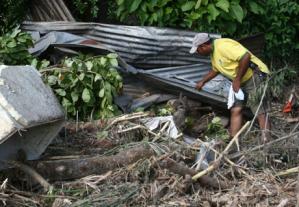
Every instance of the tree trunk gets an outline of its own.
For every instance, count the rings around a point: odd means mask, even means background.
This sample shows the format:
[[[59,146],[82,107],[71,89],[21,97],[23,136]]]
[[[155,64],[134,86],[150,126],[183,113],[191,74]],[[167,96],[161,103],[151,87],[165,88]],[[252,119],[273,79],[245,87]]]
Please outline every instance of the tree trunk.
[[[87,158],[55,160],[39,161],[34,161],[30,162],[38,172],[43,176],[48,179],[53,180],[66,180],[80,178],[88,175],[95,174],[102,174],[110,170],[121,167],[126,166],[135,162],[140,159],[149,158],[155,154],[153,150],[148,146],[142,145],[126,150],[115,155],[107,156],[96,156]]]

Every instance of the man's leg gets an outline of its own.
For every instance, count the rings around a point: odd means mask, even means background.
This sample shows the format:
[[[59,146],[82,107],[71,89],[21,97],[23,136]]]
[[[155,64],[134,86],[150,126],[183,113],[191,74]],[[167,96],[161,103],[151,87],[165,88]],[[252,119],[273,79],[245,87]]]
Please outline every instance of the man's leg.
[[[232,137],[236,135],[239,130],[241,129],[242,123],[242,106],[235,106],[231,108],[231,112],[230,125],[230,136],[232,136]]]
[[[259,114],[257,117],[260,128],[262,131],[262,138],[264,142],[265,142],[269,141],[270,137],[270,123],[268,119],[267,113],[261,113],[263,114]]]

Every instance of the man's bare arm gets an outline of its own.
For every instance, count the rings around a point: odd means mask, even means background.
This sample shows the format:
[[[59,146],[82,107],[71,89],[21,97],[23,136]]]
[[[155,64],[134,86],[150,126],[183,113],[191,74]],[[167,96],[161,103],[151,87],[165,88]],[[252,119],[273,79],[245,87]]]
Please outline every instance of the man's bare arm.
[[[239,64],[237,70],[237,75],[235,79],[233,81],[233,90],[236,92],[238,92],[240,88],[241,84],[241,80],[247,71],[248,69],[251,56],[248,52],[242,57],[242,58],[239,62]]]
[[[203,79],[198,82],[197,81],[196,89],[201,90],[201,89],[204,85],[204,84],[218,75],[218,72],[214,71],[215,70],[210,70],[208,74],[205,75]]]

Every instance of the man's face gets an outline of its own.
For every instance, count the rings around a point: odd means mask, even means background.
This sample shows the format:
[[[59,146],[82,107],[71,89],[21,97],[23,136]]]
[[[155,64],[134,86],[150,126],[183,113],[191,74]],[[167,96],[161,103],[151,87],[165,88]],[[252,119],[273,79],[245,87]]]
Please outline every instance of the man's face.
[[[203,56],[207,56],[210,55],[210,48],[209,44],[204,44],[206,43],[199,45],[197,49],[197,53]]]

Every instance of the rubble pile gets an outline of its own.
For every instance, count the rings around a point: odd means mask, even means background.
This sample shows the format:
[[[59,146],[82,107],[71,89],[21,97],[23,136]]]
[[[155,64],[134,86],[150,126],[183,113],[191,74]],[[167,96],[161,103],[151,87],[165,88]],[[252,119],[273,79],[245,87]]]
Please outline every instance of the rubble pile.
[[[296,196],[298,164],[298,146],[299,126],[298,122],[288,122],[287,117],[278,111],[273,111],[270,116],[274,126],[271,132],[273,139],[265,144],[260,141],[260,133],[254,125],[247,134],[250,124],[246,123],[238,135],[232,139],[226,140],[218,136],[214,137],[204,137],[202,131],[198,131],[199,137],[187,136],[188,129],[175,128],[173,116],[155,116],[150,112],[138,112],[124,115],[107,120],[100,120],[89,122],[69,122],[39,160],[35,161],[14,162],[15,170],[8,169],[2,173],[1,198],[2,205],[13,206],[51,206],[55,207],[70,206],[239,206],[296,206]],[[215,114],[208,111],[202,114],[200,121],[208,123]]]

